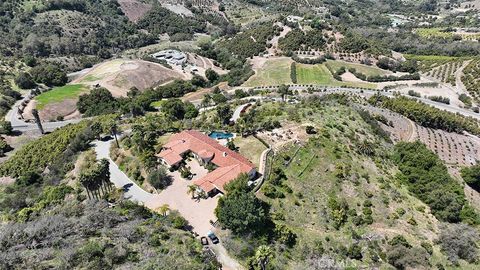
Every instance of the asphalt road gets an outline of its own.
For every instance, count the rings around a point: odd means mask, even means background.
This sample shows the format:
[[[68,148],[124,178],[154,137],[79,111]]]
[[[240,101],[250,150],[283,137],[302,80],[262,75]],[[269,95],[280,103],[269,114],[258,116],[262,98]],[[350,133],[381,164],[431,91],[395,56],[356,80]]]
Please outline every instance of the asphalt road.
[[[18,113],[18,108],[22,102],[26,99],[26,97],[16,102],[13,106],[11,110],[6,114],[5,119],[11,123],[14,130],[22,132],[28,131],[37,130],[38,128],[36,123],[26,122],[22,119]],[[42,122],[42,124],[44,131],[52,131],[58,128],[62,127],[71,123],[78,123],[83,119],[74,119],[70,120],[51,122]]]

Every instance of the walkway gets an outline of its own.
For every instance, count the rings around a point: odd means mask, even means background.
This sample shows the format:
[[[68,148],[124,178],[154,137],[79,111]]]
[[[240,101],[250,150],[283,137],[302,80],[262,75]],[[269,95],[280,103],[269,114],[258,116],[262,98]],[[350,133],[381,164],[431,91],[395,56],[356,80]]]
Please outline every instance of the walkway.
[[[242,111],[248,106],[250,106],[256,103],[252,102],[249,102],[251,103],[246,103],[238,106],[235,110],[230,120],[231,122],[235,122],[240,118]]]

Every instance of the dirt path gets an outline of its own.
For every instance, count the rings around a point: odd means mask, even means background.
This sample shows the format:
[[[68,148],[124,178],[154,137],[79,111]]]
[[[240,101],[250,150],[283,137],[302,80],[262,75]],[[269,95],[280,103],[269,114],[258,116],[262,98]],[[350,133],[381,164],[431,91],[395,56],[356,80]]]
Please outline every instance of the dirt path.
[[[468,93],[464,84],[463,83],[462,78],[464,74],[463,71],[466,67],[472,60],[467,60],[469,61],[465,61],[462,66],[458,69],[456,71],[454,75],[455,76],[456,84],[456,88],[459,94],[460,93],[464,93],[468,95]]]
[[[410,133],[406,140],[406,141],[411,142],[415,141],[417,138],[417,131],[416,124],[411,120],[406,117],[405,118],[409,123],[409,127],[410,127],[408,131]]]

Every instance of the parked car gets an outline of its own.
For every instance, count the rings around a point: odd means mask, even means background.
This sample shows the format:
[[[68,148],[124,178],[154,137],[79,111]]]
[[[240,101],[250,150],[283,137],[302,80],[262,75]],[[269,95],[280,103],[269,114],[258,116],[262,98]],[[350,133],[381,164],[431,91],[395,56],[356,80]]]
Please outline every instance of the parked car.
[[[208,245],[209,244],[208,239],[207,237],[203,236],[202,236],[200,240],[201,240],[201,244],[204,246]]]
[[[207,234],[208,238],[210,238],[213,244],[215,244],[219,243],[219,240],[217,236],[211,231],[210,230]]]

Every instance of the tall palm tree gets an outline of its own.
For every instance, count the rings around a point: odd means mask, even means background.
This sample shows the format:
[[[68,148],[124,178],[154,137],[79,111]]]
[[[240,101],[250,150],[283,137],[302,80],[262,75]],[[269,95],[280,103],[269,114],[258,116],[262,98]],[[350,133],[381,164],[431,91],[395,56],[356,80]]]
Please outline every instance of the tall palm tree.
[[[41,122],[39,115],[38,110],[34,109],[32,110],[32,114],[39,129],[42,135],[43,133],[44,135],[44,130],[42,125]]]
[[[191,198],[193,199],[195,195],[197,187],[195,186],[197,185],[189,185],[188,187],[187,194],[191,194],[192,197]]]
[[[169,206],[168,204],[164,204],[160,206],[157,210],[164,216],[168,215],[167,214],[170,210]]]
[[[83,187],[86,189],[89,200],[91,200],[92,197],[90,193],[90,184],[89,180],[91,180],[83,174],[81,174],[79,178],[79,180]]]
[[[273,253],[270,247],[268,246],[262,245],[258,247],[256,252],[255,255],[255,260],[258,264],[262,270],[265,270],[267,265],[272,257],[273,257]]]

